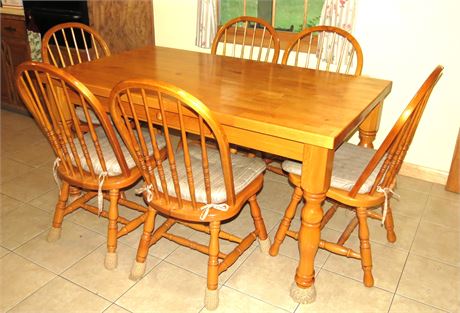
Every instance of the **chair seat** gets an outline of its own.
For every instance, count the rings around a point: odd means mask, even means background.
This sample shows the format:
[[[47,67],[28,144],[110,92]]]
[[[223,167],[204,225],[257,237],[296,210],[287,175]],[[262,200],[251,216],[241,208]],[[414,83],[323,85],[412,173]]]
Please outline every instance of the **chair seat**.
[[[368,164],[375,153],[375,150],[347,143],[346,142],[335,151],[331,182],[331,187],[348,191],[352,189],[357,180],[362,173],[362,171]],[[283,170],[289,173],[301,176],[301,170],[302,164],[298,162],[287,160],[282,163]],[[363,194],[369,192],[382,165],[383,161],[379,164],[359,190],[359,193]]]
[[[85,123],[87,123],[87,120],[83,109],[80,105],[75,108],[75,112],[79,120]],[[100,124],[99,120],[95,114],[93,110],[89,109],[88,111],[91,121],[94,125],[98,125]],[[111,118],[109,121],[112,122]]]
[[[259,176],[266,168],[265,162],[258,158],[250,158],[239,155],[231,154],[235,193],[237,194],[241,191]],[[216,149],[207,149],[211,184],[211,194],[212,203],[216,204],[225,202],[227,198],[219,151]],[[189,147],[195,190],[196,202],[207,203],[201,157],[201,149],[199,146],[191,145]],[[181,195],[183,199],[191,201],[191,200],[184,160],[184,154],[182,150],[176,154],[176,163]],[[176,195],[169,165],[168,160],[164,160],[163,167],[167,183],[168,194],[175,197]],[[159,190],[163,192],[157,169],[155,169],[156,180]]]
[[[112,147],[102,127],[96,127],[95,131],[98,138],[100,147],[105,161],[108,175],[113,176],[120,175],[122,172]],[[86,143],[95,173],[99,175],[103,172],[98,156],[89,132],[84,135],[85,144]],[[136,166],[135,161],[132,159],[131,154],[116,130],[115,129],[116,136],[121,148],[124,157],[129,168],[132,168]],[[90,171],[81,148],[78,138],[75,138],[74,141],[83,169]],[[165,140],[163,136],[157,135],[156,139],[157,139],[158,148],[161,149],[165,147]],[[153,154],[152,142],[147,142],[149,153]],[[145,138],[150,138],[149,136],[148,129],[143,129],[142,131]],[[70,148],[68,148],[69,153],[71,154]],[[72,162],[74,162],[72,156]]]

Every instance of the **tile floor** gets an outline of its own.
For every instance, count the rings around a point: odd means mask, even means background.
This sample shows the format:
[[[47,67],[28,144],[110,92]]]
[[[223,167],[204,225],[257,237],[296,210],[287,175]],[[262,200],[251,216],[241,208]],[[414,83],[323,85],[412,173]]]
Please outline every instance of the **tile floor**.
[[[52,176],[53,154],[31,118],[9,112],[1,111],[1,176],[0,274],[0,312],[204,312],[203,297],[206,278],[206,257],[200,253],[185,249],[163,239],[151,250],[145,277],[136,283],[128,280],[128,273],[138,245],[139,231],[122,238],[119,245],[119,267],[113,271],[107,271],[104,267],[106,220],[82,211],[75,212],[64,221],[62,239],[52,244],[45,241],[57,195],[57,187]],[[359,262],[319,251],[316,261],[316,274],[317,301],[310,305],[299,305],[290,299],[289,290],[298,260],[296,242],[287,238],[279,256],[274,258],[262,255],[254,245],[227,271],[220,276],[220,304],[218,312],[460,312],[460,195],[443,191],[443,186],[400,176],[397,191],[401,196],[401,201],[394,201],[394,214],[398,239],[396,244],[387,244],[384,230],[376,221],[371,224],[371,236],[374,262],[375,288],[365,288],[360,281],[362,276]],[[272,238],[290,196],[291,188],[283,177],[268,173],[259,200],[268,229]],[[322,234],[325,238],[336,238],[351,214],[339,211]],[[252,226],[248,210],[244,209],[240,217],[232,223],[226,224],[224,228],[240,234]],[[207,240],[204,236],[176,226],[181,235],[199,240]],[[352,246],[357,247],[357,237],[355,233],[349,241]]]

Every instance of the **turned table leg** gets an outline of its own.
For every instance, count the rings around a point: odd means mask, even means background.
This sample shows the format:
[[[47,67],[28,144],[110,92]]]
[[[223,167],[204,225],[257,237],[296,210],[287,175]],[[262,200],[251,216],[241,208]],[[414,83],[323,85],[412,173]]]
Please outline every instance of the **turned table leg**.
[[[329,187],[330,183],[334,151],[328,149],[305,145],[304,150],[301,184],[303,191],[303,196],[306,200],[301,215],[301,224],[298,241],[300,258],[295,277],[295,282],[291,288],[291,296],[294,301],[301,303],[310,303],[314,302],[316,295],[314,284],[315,278],[314,261],[318,248],[320,240],[320,226],[323,215],[322,204],[326,197],[326,193]]]
[[[359,127],[359,136],[360,140],[359,145],[368,148],[374,148],[373,143],[376,137],[377,132],[379,127],[382,108],[383,106],[383,102],[379,103],[362,123]]]

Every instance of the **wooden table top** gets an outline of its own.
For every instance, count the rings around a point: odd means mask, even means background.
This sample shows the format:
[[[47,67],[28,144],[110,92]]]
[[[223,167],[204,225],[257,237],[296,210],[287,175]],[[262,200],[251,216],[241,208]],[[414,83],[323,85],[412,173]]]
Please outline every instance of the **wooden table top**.
[[[114,55],[91,62],[79,64],[65,69],[86,85],[99,97],[108,97],[111,90],[119,81],[132,78],[148,78],[172,83],[194,95],[208,106],[217,117],[220,123],[224,125],[331,149],[337,148],[353,130],[357,128],[373,108],[387,96],[391,90],[392,82],[366,77],[355,77],[276,64],[264,63],[181,50],[160,47],[148,46],[143,48]]]

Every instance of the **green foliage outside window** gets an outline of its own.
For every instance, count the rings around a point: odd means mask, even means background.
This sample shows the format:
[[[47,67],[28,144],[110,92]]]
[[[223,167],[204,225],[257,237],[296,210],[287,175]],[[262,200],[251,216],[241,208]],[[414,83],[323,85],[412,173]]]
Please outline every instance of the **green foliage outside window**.
[[[275,28],[279,30],[298,32],[303,29],[304,7],[304,0],[277,0],[276,3]],[[246,15],[259,17],[269,22],[272,20],[272,10],[273,0],[246,0]],[[220,0],[220,9],[221,25],[233,18],[243,15],[244,10],[243,5],[243,0]],[[324,0],[308,0],[307,21],[307,27],[310,27],[318,25],[320,18]]]

